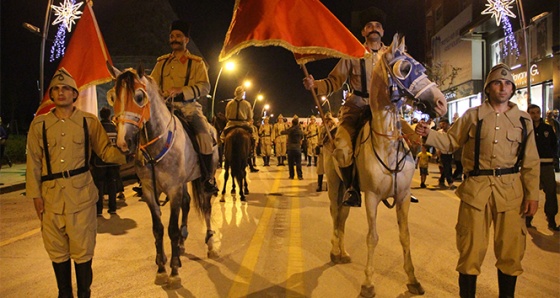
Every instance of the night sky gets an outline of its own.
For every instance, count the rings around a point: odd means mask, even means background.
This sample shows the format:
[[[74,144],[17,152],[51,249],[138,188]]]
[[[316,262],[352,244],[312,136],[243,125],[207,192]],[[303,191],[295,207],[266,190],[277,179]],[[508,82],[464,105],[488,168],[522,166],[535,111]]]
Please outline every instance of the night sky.
[[[1,104],[0,113],[5,123],[14,119],[21,130],[25,130],[32,119],[34,113],[39,104],[37,81],[39,77],[39,57],[41,38],[24,29],[21,23],[28,22],[39,27],[43,25],[47,0],[2,0],[1,4]],[[296,63],[291,53],[281,48],[269,47],[265,48],[255,47],[242,50],[236,58],[238,67],[234,73],[223,72],[218,85],[216,99],[232,98],[234,88],[246,78],[252,80],[253,86],[246,94],[251,103],[259,91],[263,94],[266,102],[272,106],[274,114],[309,116],[314,106],[312,96],[302,85],[303,72]],[[234,4],[234,0],[168,0],[177,17],[191,22],[191,37],[208,63],[210,81],[213,88],[220,68],[218,58],[231,18]],[[422,61],[424,56],[423,43],[424,25],[421,18],[423,14],[422,1],[414,0],[395,0],[391,1],[371,0],[323,0],[322,3],[349,28],[351,27],[351,11],[376,6],[386,12],[384,44],[388,44],[395,32],[406,34],[407,47],[411,55]],[[124,2],[111,0],[95,0],[94,9],[103,34],[107,36],[106,30],[119,30],[118,26],[111,26],[101,22],[105,14],[110,15],[113,11],[104,8]],[[308,70],[316,78],[324,78],[335,64],[335,58],[307,64]],[[46,65],[46,86],[57,65]],[[111,55],[111,48],[126,48],[126,39],[122,40],[123,45],[116,45],[106,40]],[[255,112],[259,114],[264,103],[257,103]],[[126,32],[130,38],[135,38],[134,32]],[[56,32],[55,26],[51,26],[51,33]],[[170,51],[164,49],[158,56]],[[150,16],[139,16],[149,20]],[[158,22],[157,26],[168,26]]]

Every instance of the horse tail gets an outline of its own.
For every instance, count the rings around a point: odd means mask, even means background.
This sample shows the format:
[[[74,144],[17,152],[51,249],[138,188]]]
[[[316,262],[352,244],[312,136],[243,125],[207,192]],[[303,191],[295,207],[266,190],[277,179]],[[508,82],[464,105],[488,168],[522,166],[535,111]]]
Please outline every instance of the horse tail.
[[[208,214],[211,210],[211,200],[212,194],[207,194],[204,189],[204,178],[197,178],[191,182],[192,189],[194,202],[194,207],[198,213],[203,215]]]
[[[247,166],[248,153],[246,149],[247,146],[243,128],[236,128],[231,134],[230,144],[229,151],[229,160],[231,172],[231,176],[240,179],[244,178],[243,171]]]

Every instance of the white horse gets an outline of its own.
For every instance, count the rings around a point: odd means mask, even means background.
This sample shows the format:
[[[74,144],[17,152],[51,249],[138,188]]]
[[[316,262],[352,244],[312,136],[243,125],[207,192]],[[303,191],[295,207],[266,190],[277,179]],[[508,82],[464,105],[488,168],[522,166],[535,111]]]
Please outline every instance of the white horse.
[[[181,265],[180,255],[184,250],[184,242],[188,235],[187,219],[190,208],[190,196],[187,189],[187,183],[191,181],[195,209],[204,216],[207,228],[206,239],[209,257],[217,257],[218,253],[214,243],[214,232],[211,227],[211,194],[204,191],[203,182],[200,177],[199,164],[193,141],[177,117],[169,111],[155,81],[150,77],[144,75],[142,70],[127,69],[121,73],[115,69],[111,69],[117,82],[109,98],[113,103],[118,124],[117,146],[124,152],[136,152],[138,147],[143,155],[142,163],[137,162],[136,171],[142,183],[142,199],[147,202],[151,213],[156,247],[156,263],[158,267],[155,284],[166,284],[173,289],[182,283],[177,270]],[[170,215],[168,231],[171,242],[171,275],[167,275],[165,267],[167,260],[163,245],[164,227],[161,220],[161,206],[167,202],[159,203],[160,193],[165,193],[170,205]],[[214,164],[217,165],[217,147],[214,151]],[[178,225],[180,210],[182,213],[180,230]],[[210,171],[215,172],[216,166]]]
[[[383,201],[390,208],[396,205],[397,219],[399,227],[399,235],[404,255],[404,268],[408,276],[407,289],[413,294],[423,294],[424,290],[415,276],[410,250],[410,238],[408,224],[408,213],[410,202],[410,187],[415,167],[414,159],[403,137],[399,112],[401,106],[405,101],[432,116],[445,114],[447,108],[445,99],[435,84],[428,80],[425,74],[425,68],[406,53],[404,39],[400,40],[396,34],[391,45],[374,68],[371,84],[369,102],[372,115],[371,121],[362,128],[356,142],[355,159],[361,189],[365,194],[365,205],[369,229],[366,241],[368,250],[364,281],[362,285],[361,295],[365,297],[375,297],[373,281],[373,260],[374,250],[379,240],[376,224],[377,210],[379,203]],[[350,208],[342,205],[342,198],[345,191],[336,161],[332,156],[333,145],[329,143],[324,146],[325,152],[324,166],[327,177],[330,211],[333,221],[331,260],[335,263],[349,263],[351,259],[344,245],[344,236],[345,224]],[[393,205],[389,204],[387,198],[393,197]]]

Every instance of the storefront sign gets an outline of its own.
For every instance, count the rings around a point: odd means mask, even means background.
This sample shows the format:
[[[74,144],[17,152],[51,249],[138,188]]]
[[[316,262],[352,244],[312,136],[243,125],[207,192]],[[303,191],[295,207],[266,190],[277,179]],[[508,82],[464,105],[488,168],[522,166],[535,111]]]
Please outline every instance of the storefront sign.
[[[551,80],[553,71],[552,59],[545,59],[533,64],[529,68],[531,80],[531,85],[536,84]],[[513,70],[513,76],[517,89],[522,88],[527,86],[527,71],[524,65],[520,68]]]

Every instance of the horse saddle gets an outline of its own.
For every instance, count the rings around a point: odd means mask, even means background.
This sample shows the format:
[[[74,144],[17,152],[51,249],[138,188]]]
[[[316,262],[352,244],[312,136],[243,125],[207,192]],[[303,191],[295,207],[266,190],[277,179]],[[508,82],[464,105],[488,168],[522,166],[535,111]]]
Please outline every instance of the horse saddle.
[[[168,102],[167,106],[174,114],[179,120],[192,142],[193,146],[194,149],[197,154],[200,154],[200,147],[197,140],[195,131],[180,110],[174,109]]]

